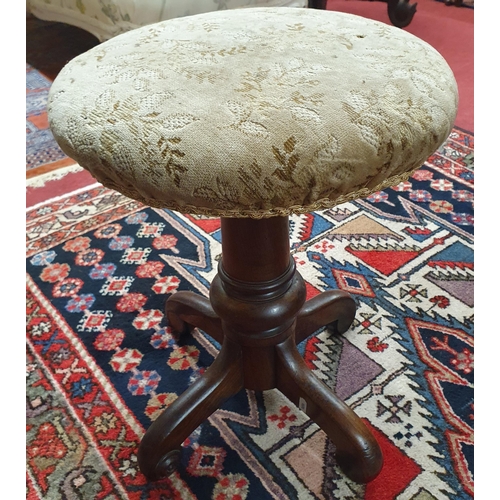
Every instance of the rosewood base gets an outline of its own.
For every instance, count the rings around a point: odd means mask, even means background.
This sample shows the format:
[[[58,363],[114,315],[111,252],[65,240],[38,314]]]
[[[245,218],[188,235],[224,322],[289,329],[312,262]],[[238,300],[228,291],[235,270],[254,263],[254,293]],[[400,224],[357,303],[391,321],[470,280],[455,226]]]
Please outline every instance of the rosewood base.
[[[170,475],[179,466],[180,448],[183,441],[227,399],[243,389],[262,391],[276,388],[318,424],[336,446],[336,461],[350,479],[363,484],[372,480],[379,474],[383,461],[381,451],[375,439],[357,415],[312,373],[295,346],[323,326],[331,324],[338,333],[343,333],[350,327],[355,315],[355,302],[349,294],[339,290],[327,291],[306,302],[305,285],[290,255],[288,217],[275,217],[261,220],[221,218],[222,256],[217,275],[212,283],[208,299],[191,292],[177,292],[166,301],[166,315],[170,326],[179,334],[197,326],[221,344],[221,351],[207,371],[168,407],[152,424],[140,443],[138,457],[140,469],[151,481]]]

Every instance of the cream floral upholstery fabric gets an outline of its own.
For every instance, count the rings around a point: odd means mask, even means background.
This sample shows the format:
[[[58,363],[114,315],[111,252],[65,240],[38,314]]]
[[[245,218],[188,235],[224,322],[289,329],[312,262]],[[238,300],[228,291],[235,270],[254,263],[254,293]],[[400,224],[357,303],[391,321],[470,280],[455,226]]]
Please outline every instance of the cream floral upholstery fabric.
[[[36,16],[44,20],[61,22],[71,24],[88,31],[102,41],[135,28],[174,18],[219,10],[249,7],[307,7],[307,0],[27,0],[28,9]]]
[[[48,109],[51,128],[61,148],[103,184],[151,206],[198,214],[244,217],[265,217],[323,209],[399,183],[414,171],[445,141],[451,130],[457,111],[457,86],[450,67],[436,50],[411,34],[385,24],[345,13],[289,8],[256,8],[220,11],[166,21],[120,35],[73,59],[60,73],[51,87]]]

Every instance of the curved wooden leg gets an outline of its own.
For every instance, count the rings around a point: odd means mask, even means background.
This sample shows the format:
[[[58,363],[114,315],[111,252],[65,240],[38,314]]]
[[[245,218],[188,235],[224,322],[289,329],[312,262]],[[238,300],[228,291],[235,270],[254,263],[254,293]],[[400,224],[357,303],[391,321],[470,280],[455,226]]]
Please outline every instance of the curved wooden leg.
[[[292,337],[276,346],[277,352],[277,388],[294,403],[304,411],[327,435],[336,447],[336,456],[337,462],[346,475],[355,482],[366,483],[374,479],[380,471],[383,463],[383,458],[378,443],[359,417],[322,382],[315,376],[305,363],[297,349]]]
[[[209,299],[193,292],[185,291],[180,291],[171,296],[166,303],[165,309],[168,322],[172,328],[174,335],[179,336],[191,327],[198,327],[209,335],[214,339],[221,344],[223,343],[223,333],[220,319],[213,310]]]
[[[356,308],[356,303],[349,293],[341,290],[330,290],[322,293],[305,302],[304,307],[298,312],[296,331],[295,336],[297,344],[303,341],[310,335],[320,328],[333,323],[336,333],[341,334],[348,330],[354,319]]]
[[[169,475],[175,470],[175,462],[178,461],[179,450],[184,440],[227,399],[238,392],[243,388],[243,380],[241,368],[241,347],[226,338],[219,354],[207,371],[170,405],[153,423],[149,428],[141,441],[138,452],[138,461],[141,472],[150,480],[156,480]]]

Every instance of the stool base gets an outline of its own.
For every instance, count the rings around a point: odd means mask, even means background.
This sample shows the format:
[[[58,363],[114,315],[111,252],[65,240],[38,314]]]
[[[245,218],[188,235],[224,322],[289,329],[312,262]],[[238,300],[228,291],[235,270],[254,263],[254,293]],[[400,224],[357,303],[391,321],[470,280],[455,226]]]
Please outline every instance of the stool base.
[[[261,220],[243,219],[222,219],[223,258],[207,299],[192,292],[177,292],[166,301],[166,315],[170,326],[179,335],[194,327],[201,329],[221,344],[221,350],[211,366],[153,422],[140,443],[138,457],[140,469],[151,481],[170,475],[178,465],[180,448],[184,440],[226,400],[244,388],[259,391],[276,388],[310,417],[327,435],[336,447],[337,462],[345,474],[355,482],[366,483],[374,479],[380,471],[383,463],[381,451],[375,439],[359,417],[322,382],[310,370],[295,346],[323,326],[331,324],[337,333],[343,333],[350,327],[355,315],[355,302],[348,293],[338,290],[325,292],[305,301],[305,285],[289,252],[287,216]],[[249,242],[259,242],[265,234],[270,235],[259,256],[250,250]]]

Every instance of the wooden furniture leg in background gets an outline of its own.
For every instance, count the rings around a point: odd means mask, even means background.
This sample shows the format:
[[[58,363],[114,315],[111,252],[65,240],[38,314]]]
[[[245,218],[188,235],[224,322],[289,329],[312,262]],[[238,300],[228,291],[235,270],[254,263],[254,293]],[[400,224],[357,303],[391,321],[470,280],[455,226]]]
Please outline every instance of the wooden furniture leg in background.
[[[394,26],[401,28],[408,26],[411,22],[416,12],[417,5],[416,3],[410,4],[410,0],[378,0],[387,3],[387,11],[389,19]],[[308,8],[321,9],[325,10],[327,7],[327,0],[308,0]],[[450,0],[450,3],[457,2],[461,2],[464,0]]]

